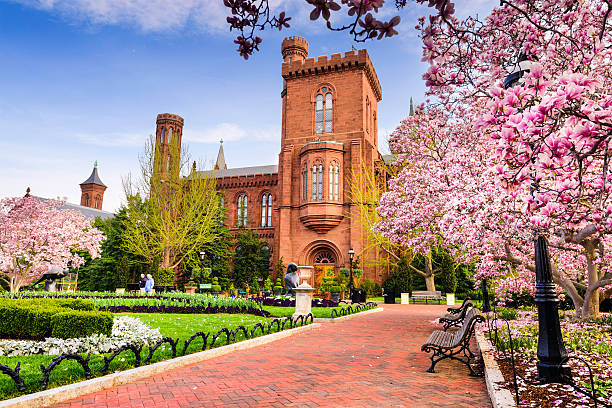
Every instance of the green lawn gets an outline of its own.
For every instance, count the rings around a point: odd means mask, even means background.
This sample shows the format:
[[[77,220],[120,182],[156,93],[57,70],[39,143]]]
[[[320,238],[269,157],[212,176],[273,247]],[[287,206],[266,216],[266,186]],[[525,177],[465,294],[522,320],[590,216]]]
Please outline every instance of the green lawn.
[[[289,307],[267,306],[263,306],[263,309],[271,313],[271,317],[285,317],[292,316],[295,311],[295,307]],[[311,310],[312,313],[315,318],[331,318],[332,310],[336,309],[340,314],[340,308],[350,306],[348,305],[343,305],[336,307],[312,307]]]
[[[271,319],[251,315],[229,314],[136,314],[129,313],[120,315],[128,315],[139,319],[153,328],[159,328],[162,335],[180,339],[177,346],[177,355],[181,355],[185,341],[194,333],[200,331],[211,333],[211,337],[224,327],[232,330],[236,327],[242,325],[249,329],[259,322],[267,322]],[[0,357],[0,364],[9,365],[13,370],[17,363],[21,360],[21,369],[20,374],[26,384],[26,393],[39,391],[39,382],[42,375],[40,368],[41,363],[48,367],[54,356],[37,356]],[[75,360],[66,360],[53,370],[50,377],[48,389],[85,379],[81,366]],[[120,371],[134,367],[134,357],[131,351],[126,351],[113,360],[110,366],[109,373]],[[8,375],[0,375],[0,399],[7,399],[19,395],[14,383]],[[94,376],[100,376],[104,363],[103,356],[92,355],[89,365]],[[152,362],[163,360],[171,357],[171,348],[167,343],[155,352]],[[202,338],[197,338],[189,346],[188,353],[200,351],[202,346]],[[215,344],[215,348],[226,344],[226,336],[222,334]],[[147,357],[149,352],[148,348],[144,348],[141,354],[142,363]],[[236,341],[244,339],[244,335],[240,331],[236,337]],[[209,336],[208,344],[212,341]]]

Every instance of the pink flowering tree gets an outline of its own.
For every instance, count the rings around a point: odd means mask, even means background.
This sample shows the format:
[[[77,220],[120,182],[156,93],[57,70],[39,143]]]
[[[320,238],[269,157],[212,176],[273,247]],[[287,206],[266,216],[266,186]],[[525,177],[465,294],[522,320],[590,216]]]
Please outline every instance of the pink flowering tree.
[[[20,198],[7,198],[0,200],[0,277],[8,283],[11,292],[17,292],[19,288],[40,278],[50,268],[80,267],[85,261],[76,251],[87,251],[92,258],[100,257],[100,245],[104,237],[102,232],[92,227],[92,222],[76,211],[72,210],[61,210],[62,202],[54,200],[44,200],[34,197],[27,196]]]
[[[482,189],[499,187],[500,197],[512,209],[500,213],[537,234],[547,235],[554,252],[555,279],[568,293],[574,302],[579,317],[597,317],[602,294],[612,283],[612,274],[608,269],[612,206],[610,201],[609,144],[612,135],[611,50],[612,36],[609,24],[612,4],[601,0],[570,1],[547,0],[538,2],[523,0],[504,1],[483,20],[472,18],[461,21],[446,13],[420,20],[425,59],[431,65],[424,77],[430,93],[454,116],[488,138],[487,166],[495,175],[490,184],[483,184]],[[521,54],[532,60],[529,72],[507,90],[502,87],[505,76],[517,68]],[[510,265],[531,268],[531,258],[506,257]],[[490,256],[491,261],[504,257],[503,251]],[[580,296],[576,288],[584,289],[584,296]]]

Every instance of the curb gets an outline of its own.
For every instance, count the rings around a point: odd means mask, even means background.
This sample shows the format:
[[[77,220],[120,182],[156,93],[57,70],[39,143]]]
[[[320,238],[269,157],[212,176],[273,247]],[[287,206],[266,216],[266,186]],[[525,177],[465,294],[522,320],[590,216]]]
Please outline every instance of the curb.
[[[63,402],[80,396],[116,386],[132,382],[161,373],[224,355],[235,351],[247,349],[268,343],[306,331],[320,327],[318,323],[307,325],[246,340],[212,349],[174,358],[108,375],[26,395],[0,402],[0,407],[21,408],[44,407]]]
[[[478,346],[481,351],[483,361],[485,368],[485,379],[489,396],[492,402],[493,408],[516,408],[515,400],[511,392],[503,386],[505,382],[504,378],[494,357],[492,347],[487,340],[482,332],[477,330],[475,336]]]
[[[383,308],[379,306],[379,307],[361,312],[356,313],[349,315],[336,318],[315,318],[314,321],[316,323],[335,323],[352,318],[372,313],[380,312],[384,311],[384,308]]]

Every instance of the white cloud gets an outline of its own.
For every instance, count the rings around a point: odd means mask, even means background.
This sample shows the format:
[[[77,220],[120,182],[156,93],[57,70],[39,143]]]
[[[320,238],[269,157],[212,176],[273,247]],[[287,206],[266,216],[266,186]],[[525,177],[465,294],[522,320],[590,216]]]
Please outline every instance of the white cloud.
[[[276,127],[264,129],[247,129],[235,123],[223,122],[204,130],[198,130],[194,131],[186,130],[184,133],[184,140],[196,143],[217,143],[222,139],[225,141],[235,141],[248,139],[251,140],[276,140],[280,139],[280,129]]]
[[[185,27],[189,22],[195,22],[203,28],[215,31],[226,28],[226,9],[221,0],[12,0],[14,1],[29,6],[61,14],[68,18],[87,21],[96,24],[135,24],[144,31],[162,31]]]
[[[77,138],[86,143],[99,146],[106,146],[108,147],[113,146],[124,147],[143,146],[148,137],[148,133],[143,131],[139,133],[115,133],[93,134],[76,134]]]

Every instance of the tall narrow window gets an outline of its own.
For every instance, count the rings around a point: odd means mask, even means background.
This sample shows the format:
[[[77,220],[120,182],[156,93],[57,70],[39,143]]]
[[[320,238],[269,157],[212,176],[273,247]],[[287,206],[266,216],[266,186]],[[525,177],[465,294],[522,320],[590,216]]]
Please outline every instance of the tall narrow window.
[[[333,96],[330,89],[326,87],[322,87],[318,92],[315,99],[315,131],[317,134],[326,133],[332,133],[333,105]]]
[[[272,225],[272,194],[268,194],[268,198],[267,215],[267,227],[271,227]]]
[[[94,200],[94,208],[99,209],[100,209],[100,196],[98,195],[97,194]]]
[[[336,165],[334,171],[334,200],[339,200],[339,167],[340,166]]]
[[[307,170],[305,166],[302,171],[302,198],[303,202],[306,202],[307,200]]]
[[[316,201],[317,197],[317,165],[314,165],[312,169],[312,200],[315,201]]]
[[[323,133],[323,95],[319,93],[316,97],[315,119],[316,125],[316,133],[319,134]]]
[[[88,207],[89,205],[89,195],[87,194],[85,194],[84,202],[84,206]]]
[[[332,94],[328,92],[325,96],[325,133],[331,133],[332,131]]]
[[[173,130],[174,129],[170,128],[168,130],[168,144],[171,144],[173,141]]]
[[[329,193],[328,200],[333,200],[333,192],[334,168],[333,164],[330,164],[329,169]]]
[[[267,224],[267,194],[264,194],[262,198],[261,209],[261,226],[266,228]]]
[[[247,222],[248,208],[248,195],[243,195],[238,197],[237,216],[237,227],[246,227]]]
[[[166,142],[165,139],[165,127],[163,127],[161,128],[160,143],[163,144]]]
[[[318,200],[322,200],[323,198],[323,166],[321,163],[318,167]]]

